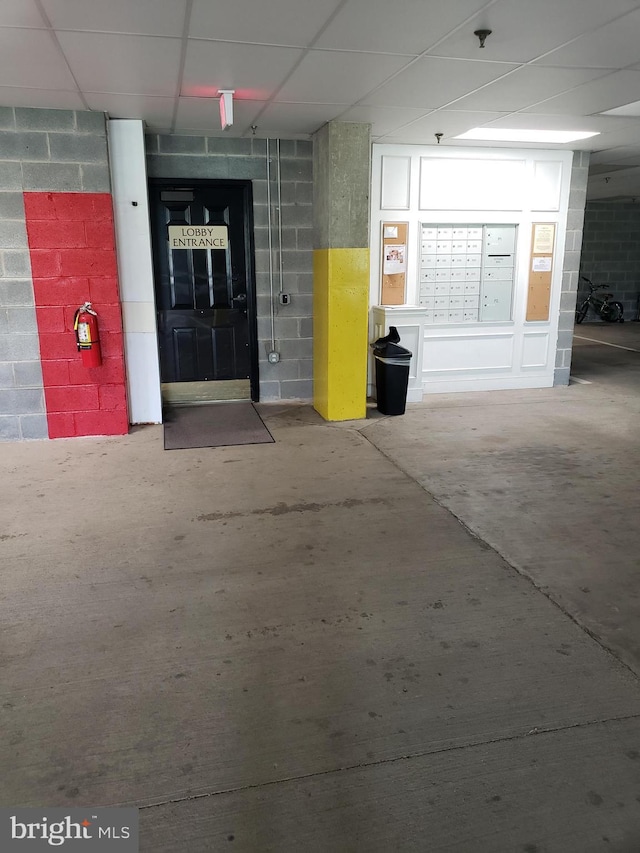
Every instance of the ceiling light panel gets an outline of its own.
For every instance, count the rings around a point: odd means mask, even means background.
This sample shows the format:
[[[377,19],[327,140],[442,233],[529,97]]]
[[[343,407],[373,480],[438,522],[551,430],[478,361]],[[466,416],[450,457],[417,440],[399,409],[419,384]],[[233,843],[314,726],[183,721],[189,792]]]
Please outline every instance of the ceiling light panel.
[[[598,132],[588,131],[536,130],[496,128],[492,127],[477,127],[454,138],[460,139],[505,142],[564,144],[596,136]]]

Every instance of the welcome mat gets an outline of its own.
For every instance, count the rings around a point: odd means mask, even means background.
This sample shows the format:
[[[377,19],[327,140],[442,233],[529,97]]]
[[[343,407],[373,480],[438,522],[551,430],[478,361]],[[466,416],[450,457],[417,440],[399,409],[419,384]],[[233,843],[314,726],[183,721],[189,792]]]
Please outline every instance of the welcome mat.
[[[271,443],[275,441],[250,401],[233,401],[182,407],[167,408],[164,413],[164,449],[168,450],[264,443]]]

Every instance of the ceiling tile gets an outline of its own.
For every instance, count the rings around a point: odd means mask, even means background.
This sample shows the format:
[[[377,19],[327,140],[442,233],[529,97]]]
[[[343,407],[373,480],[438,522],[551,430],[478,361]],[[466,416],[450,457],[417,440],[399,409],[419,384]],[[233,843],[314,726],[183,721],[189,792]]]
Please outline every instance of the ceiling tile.
[[[76,86],[62,55],[49,32],[43,30],[0,28],[0,80],[3,86],[58,88],[68,90],[75,90]]]
[[[181,42],[177,39],[140,36],[61,32],[58,36],[71,68],[82,89],[86,91],[173,96],[176,92],[180,62]],[[115,61],[96,61],[96,57],[111,57]]]
[[[2,0],[1,25],[8,27],[44,27],[46,24],[34,0]]]
[[[338,117],[340,121],[367,123],[371,124],[371,135],[376,137],[391,133],[409,123],[424,116],[425,111],[421,109],[382,107],[372,106],[358,106],[347,110]]]
[[[408,68],[363,99],[363,103],[387,106],[418,107],[428,109],[433,109],[443,106],[477,88],[496,79],[517,67],[506,63],[480,62],[426,57],[417,60]]]
[[[220,89],[235,89],[238,96],[249,99],[266,100],[283,82],[303,53],[299,49],[196,40],[189,40],[181,95],[195,97],[207,95],[212,96]]]
[[[257,3],[253,0],[235,0],[229,3],[213,3],[209,0],[194,0],[191,18],[190,36],[194,37],[277,45],[307,46],[339,4],[339,0],[272,0],[268,3]]]
[[[75,92],[58,90],[56,91],[39,88],[22,88],[1,86],[0,91],[0,105],[9,107],[16,106],[31,108],[57,109],[68,110],[72,109],[81,110],[86,108],[79,94]]]
[[[258,135],[262,136],[271,134],[286,137],[290,133],[309,135],[313,133],[329,121],[335,119],[344,109],[343,105],[337,104],[299,104],[275,103],[267,106],[263,114],[257,117]]]
[[[182,36],[186,6],[186,0],[115,0],[105,0],[105,2],[90,2],[90,0],[42,0],[43,6],[54,28],[65,30],[143,34],[153,35]]]
[[[446,3],[426,3],[422,0],[397,0],[393,3],[379,3],[372,8],[371,0],[349,0],[322,34],[314,47],[381,52],[415,55],[423,52],[469,16],[486,5],[487,0],[450,0]]]
[[[429,143],[436,142],[435,134],[440,133],[444,134],[442,144],[449,144],[451,138],[472,128],[484,125],[500,117],[503,113],[493,112],[470,112],[450,110],[437,110],[402,130],[399,135],[389,134],[384,141],[399,141]]]
[[[197,129],[199,133],[207,130],[207,133],[222,132],[220,120],[219,98],[197,98],[181,97],[179,101],[176,124],[176,130],[183,128]],[[229,130],[224,131],[224,135],[240,135],[249,129],[260,109],[264,106],[264,102],[248,100],[244,101],[234,99],[233,107],[234,117],[234,124]]]
[[[432,52],[437,55],[470,58],[476,55],[479,49],[479,40],[473,35],[476,29],[487,28],[493,31],[487,40],[484,51],[487,59],[520,62],[528,62],[568,41],[592,30],[637,7],[637,0],[565,0],[537,0],[533,2],[515,2],[511,0],[498,0],[472,19],[450,37],[437,46]]]
[[[106,94],[102,93],[90,93],[85,96],[90,109],[109,113],[109,118],[136,118],[170,127],[172,122],[174,103],[173,98],[138,95]]]
[[[629,102],[636,100],[640,89],[640,70],[622,70],[582,85],[567,93],[540,102],[525,109],[526,112],[547,113],[561,113],[589,115],[617,107]]]
[[[406,57],[363,53],[356,53],[312,50],[307,54],[276,96],[278,101],[317,103],[326,103],[330,102],[348,104],[357,101],[390,76],[405,66],[407,62]]]
[[[472,94],[456,102],[456,108],[464,109],[514,111],[522,109],[532,104],[566,91],[607,73],[601,69],[577,69],[545,68],[533,66],[525,66],[514,71],[507,76],[486,86]]]
[[[597,165],[601,163],[605,163],[612,166],[615,165],[621,166],[628,165],[640,165],[640,136],[638,141],[635,145],[625,146],[611,150],[594,152],[591,156],[590,165]],[[603,167],[595,172],[607,171]]]
[[[640,54],[638,47],[638,34],[640,30],[640,10],[636,10],[593,32],[582,36],[568,44],[555,50],[536,60],[536,64],[545,65],[619,69],[638,61]]]

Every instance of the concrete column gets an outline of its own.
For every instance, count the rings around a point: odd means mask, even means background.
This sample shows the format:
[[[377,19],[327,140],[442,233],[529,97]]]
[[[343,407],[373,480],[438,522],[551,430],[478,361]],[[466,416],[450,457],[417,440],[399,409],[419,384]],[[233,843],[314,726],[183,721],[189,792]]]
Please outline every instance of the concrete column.
[[[561,298],[554,378],[554,385],[569,385],[576,302],[579,276],[583,226],[585,209],[590,153],[576,151],[574,155],[572,167],[568,211]]]
[[[330,122],[314,135],[314,300],[313,305],[314,407],[327,420],[334,421],[365,418],[366,409],[369,261],[369,231],[370,143],[370,124]]]

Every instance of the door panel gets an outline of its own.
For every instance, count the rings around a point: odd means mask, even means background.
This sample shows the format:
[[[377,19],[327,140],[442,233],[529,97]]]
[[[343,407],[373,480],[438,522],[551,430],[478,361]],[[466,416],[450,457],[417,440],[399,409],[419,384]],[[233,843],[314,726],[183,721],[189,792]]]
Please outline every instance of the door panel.
[[[182,182],[150,181],[150,193],[155,271],[156,303],[162,383],[215,382],[251,379],[252,398],[257,399],[257,354],[255,344],[255,296],[253,288],[253,261],[250,182]],[[170,248],[168,225],[194,226],[226,226],[228,238],[227,248]]]

